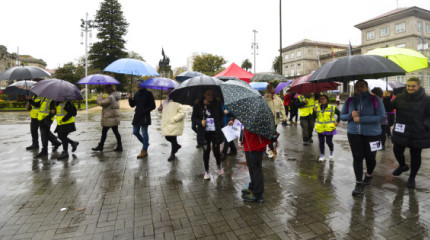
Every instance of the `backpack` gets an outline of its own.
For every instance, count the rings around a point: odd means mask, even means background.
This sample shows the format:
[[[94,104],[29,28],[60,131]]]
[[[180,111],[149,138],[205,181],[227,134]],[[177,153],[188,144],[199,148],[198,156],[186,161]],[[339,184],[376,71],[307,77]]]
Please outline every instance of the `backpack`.
[[[377,107],[377,101],[375,96],[374,95],[370,95],[370,98],[374,106],[375,111],[376,113]],[[349,97],[346,102],[345,105],[346,103],[346,113],[349,113],[349,106],[351,102],[353,99],[353,97]]]

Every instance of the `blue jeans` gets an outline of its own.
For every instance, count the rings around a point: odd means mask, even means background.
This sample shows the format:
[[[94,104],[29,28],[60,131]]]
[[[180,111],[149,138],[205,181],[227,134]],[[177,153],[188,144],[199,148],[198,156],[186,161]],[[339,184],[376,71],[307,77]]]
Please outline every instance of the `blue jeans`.
[[[143,145],[143,146],[142,150],[147,151],[149,144],[148,127],[149,126],[133,126],[133,133],[137,138]],[[140,128],[142,134],[139,133]]]

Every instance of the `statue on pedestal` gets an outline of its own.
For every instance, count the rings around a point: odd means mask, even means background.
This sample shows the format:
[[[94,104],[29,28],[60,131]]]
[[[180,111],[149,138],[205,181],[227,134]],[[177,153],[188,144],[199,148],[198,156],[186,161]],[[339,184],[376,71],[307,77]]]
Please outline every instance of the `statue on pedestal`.
[[[159,67],[160,69],[169,68],[170,70],[170,64],[169,66],[170,60],[168,57],[167,58],[164,52],[164,50],[162,47],[162,52],[163,60],[162,58],[159,62]]]

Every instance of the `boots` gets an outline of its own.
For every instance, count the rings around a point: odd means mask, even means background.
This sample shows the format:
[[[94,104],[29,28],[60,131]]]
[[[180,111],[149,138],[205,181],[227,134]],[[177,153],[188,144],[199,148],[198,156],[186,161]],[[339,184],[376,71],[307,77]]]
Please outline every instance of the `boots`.
[[[69,156],[68,152],[63,151],[64,152],[60,153],[62,154],[57,157],[58,160],[64,159],[69,157]]]
[[[143,150],[141,150],[141,153],[136,157],[138,158],[142,158],[147,156],[148,155],[147,151]]]
[[[72,152],[75,152],[77,148],[77,147],[79,144],[79,142],[74,142],[70,145],[72,145]]]
[[[98,151],[102,152],[103,150],[103,145],[99,143],[97,147],[96,148],[92,148],[93,151]]]
[[[118,143],[116,149],[115,147],[114,151],[119,152],[123,151],[122,143]]]
[[[37,153],[36,158],[40,158],[43,157],[48,156],[48,154],[47,149],[42,149],[42,150],[38,155]]]

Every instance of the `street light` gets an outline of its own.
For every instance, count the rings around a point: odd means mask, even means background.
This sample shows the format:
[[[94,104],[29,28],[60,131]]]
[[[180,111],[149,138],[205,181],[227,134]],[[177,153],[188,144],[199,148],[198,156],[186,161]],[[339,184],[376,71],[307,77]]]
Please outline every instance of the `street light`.
[[[253,30],[254,34],[254,40],[251,46],[252,50],[253,48],[253,53],[252,53],[254,56],[254,74],[256,74],[256,55],[258,55],[258,51],[257,53],[258,47],[258,43],[256,42],[256,38],[257,30]]]
[[[92,20],[88,20],[88,13],[86,13],[86,18],[85,20],[81,19],[81,44],[83,44],[83,35],[85,31],[85,77],[87,76],[88,72],[87,68],[88,52],[88,32],[90,35],[90,39],[91,37],[91,29],[94,27],[93,22]],[[86,110],[88,110],[88,86],[86,83],[85,88],[85,102]]]

